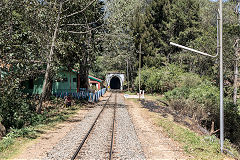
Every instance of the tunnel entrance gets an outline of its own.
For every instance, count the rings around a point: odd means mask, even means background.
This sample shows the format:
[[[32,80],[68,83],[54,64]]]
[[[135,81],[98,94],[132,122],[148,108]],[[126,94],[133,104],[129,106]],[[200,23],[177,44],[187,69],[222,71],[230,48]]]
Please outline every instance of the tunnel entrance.
[[[111,78],[110,83],[110,88],[113,89],[120,89],[121,85],[120,79],[117,77],[115,76]]]

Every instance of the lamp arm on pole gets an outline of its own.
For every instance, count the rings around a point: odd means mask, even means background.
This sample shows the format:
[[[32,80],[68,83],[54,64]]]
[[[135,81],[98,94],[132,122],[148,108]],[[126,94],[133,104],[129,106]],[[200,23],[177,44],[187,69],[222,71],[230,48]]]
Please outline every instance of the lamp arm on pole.
[[[172,42],[170,42],[170,45],[176,46],[183,49],[188,50],[193,52],[198,53],[202,55],[207,56],[214,58],[218,56],[218,52],[216,55],[211,55],[197,50],[187,47],[186,47],[182,45],[177,44]]]

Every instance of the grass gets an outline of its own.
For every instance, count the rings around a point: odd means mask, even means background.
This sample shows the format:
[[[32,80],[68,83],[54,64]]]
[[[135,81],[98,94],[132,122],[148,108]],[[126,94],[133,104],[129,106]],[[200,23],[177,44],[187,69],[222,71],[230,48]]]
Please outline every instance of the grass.
[[[32,139],[20,137],[20,138],[13,139],[15,140],[13,141],[12,145],[8,145],[8,148],[4,150],[4,151],[0,153],[0,157],[1,157],[0,159],[12,159],[12,157],[20,152],[21,148],[32,141]]]
[[[189,129],[175,122],[171,119],[162,117],[160,114],[152,112],[151,114],[154,118],[155,122],[156,125],[162,127],[165,133],[172,139],[176,141],[181,145],[185,152],[187,154],[193,157],[197,160],[204,159],[218,160],[227,159],[227,157],[231,157],[232,156],[227,156],[223,154],[220,152],[220,148],[219,139],[214,136],[206,136],[200,135]],[[229,151],[235,155],[235,157],[240,157],[240,156],[236,149],[234,149],[230,143],[226,140],[224,146],[225,144],[225,148],[228,148],[228,152]],[[146,95],[148,96],[144,96],[149,100],[153,100],[157,101],[162,98],[161,96],[157,95]],[[134,102],[139,104],[139,101],[133,100]]]
[[[165,99],[163,97],[163,95],[155,94],[145,94],[146,99],[156,101]]]
[[[10,159],[20,152],[20,150],[27,144],[35,139],[47,130],[51,129],[59,123],[67,120],[70,116],[75,114],[82,107],[80,103],[77,104],[68,108],[58,107],[53,107],[48,111],[44,112],[43,114],[38,117],[35,117],[36,121],[34,125],[30,126],[20,129],[10,129],[10,131],[0,142],[0,159]]]
[[[161,117],[160,117],[156,119],[156,123],[157,125],[162,127],[164,130],[169,136],[171,138],[178,142],[182,145],[185,152],[190,155],[194,157],[194,159],[204,159],[219,160],[224,159],[227,157],[226,156],[220,153],[220,149],[219,140],[214,136],[201,136],[194,132],[173,122]],[[235,155],[238,154],[236,150],[230,149],[232,150],[230,151],[235,153]],[[225,145],[230,145],[226,141]]]
[[[124,94],[133,95],[137,95],[137,92],[133,92],[127,91],[125,92],[124,93]]]

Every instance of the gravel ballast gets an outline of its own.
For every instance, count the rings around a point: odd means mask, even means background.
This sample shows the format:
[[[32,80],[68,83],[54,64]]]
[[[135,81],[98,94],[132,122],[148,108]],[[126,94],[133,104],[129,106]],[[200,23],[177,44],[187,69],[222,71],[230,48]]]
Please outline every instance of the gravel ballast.
[[[113,110],[114,102],[114,96],[116,95],[113,95],[110,99],[110,103],[106,107],[100,116],[94,127],[87,140],[84,144],[79,154],[76,159],[108,159],[109,155],[109,153],[108,153],[110,149],[111,137],[112,126],[113,116],[114,108]]]
[[[92,109],[85,117],[85,118],[76,125],[64,138],[60,140],[58,144],[53,147],[47,154],[47,155],[44,159],[48,160],[49,159],[53,160],[66,159],[70,159],[73,155],[76,150],[77,146],[79,145],[86,134],[90,128],[92,124],[95,120],[102,108],[101,104]],[[107,98],[109,97],[105,97],[105,101]]]
[[[116,112],[116,119],[115,138],[115,144],[113,158],[120,159],[146,159],[140,143],[139,141],[132,122],[127,109],[124,102],[124,98],[122,94],[120,95],[119,93],[118,100],[118,104]]]
[[[84,137],[85,135],[88,131],[98,114],[102,108],[103,107],[97,106],[87,115],[86,116],[79,124],[77,124],[75,128],[71,131],[55,146],[53,148],[50,152],[47,153],[47,157],[43,159],[52,159],[56,160],[63,159],[70,159],[73,155],[76,149],[76,147],[81,141]]]
[[[116,117],[116,121],[114,135],[115,138],[113,148],[113,159],[146,159],[140,143],[137,136],[132,122],[127,109],[124,103],[124,98],[122,94],[117,94]],[[114,109],[113,110],[115,96],[114,92],[110,99],[108,104],[100,116],[95,125],[92,131],[88,137],[76,159],[108,159],[111,141],[113,115]],[[95,119],[103,107],[99,105],[90,110],[89,112],[82,121],[77,124],[64,138],[60,140],[58,144],[49,151],[44,159],[48,160],[49,159],[71,159],[78,146],[87,133]],[[108,97],[105,97],[105,101],[101,101],[104,103]]]

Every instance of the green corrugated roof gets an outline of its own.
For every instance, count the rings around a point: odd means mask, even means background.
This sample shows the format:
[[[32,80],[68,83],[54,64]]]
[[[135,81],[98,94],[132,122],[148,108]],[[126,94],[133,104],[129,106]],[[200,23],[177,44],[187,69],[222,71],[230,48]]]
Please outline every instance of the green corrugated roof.
[[[91,79],[96,80],[94,81],[102,82],[102,80],[95,77],[89,75],[88,77]]]
[[[90,75],[87,77],[89,78],[99,82],[102,82],[103,80],[97,78]],[[80,72],[74,69],[72,69],[73,72],[78,73]]]

